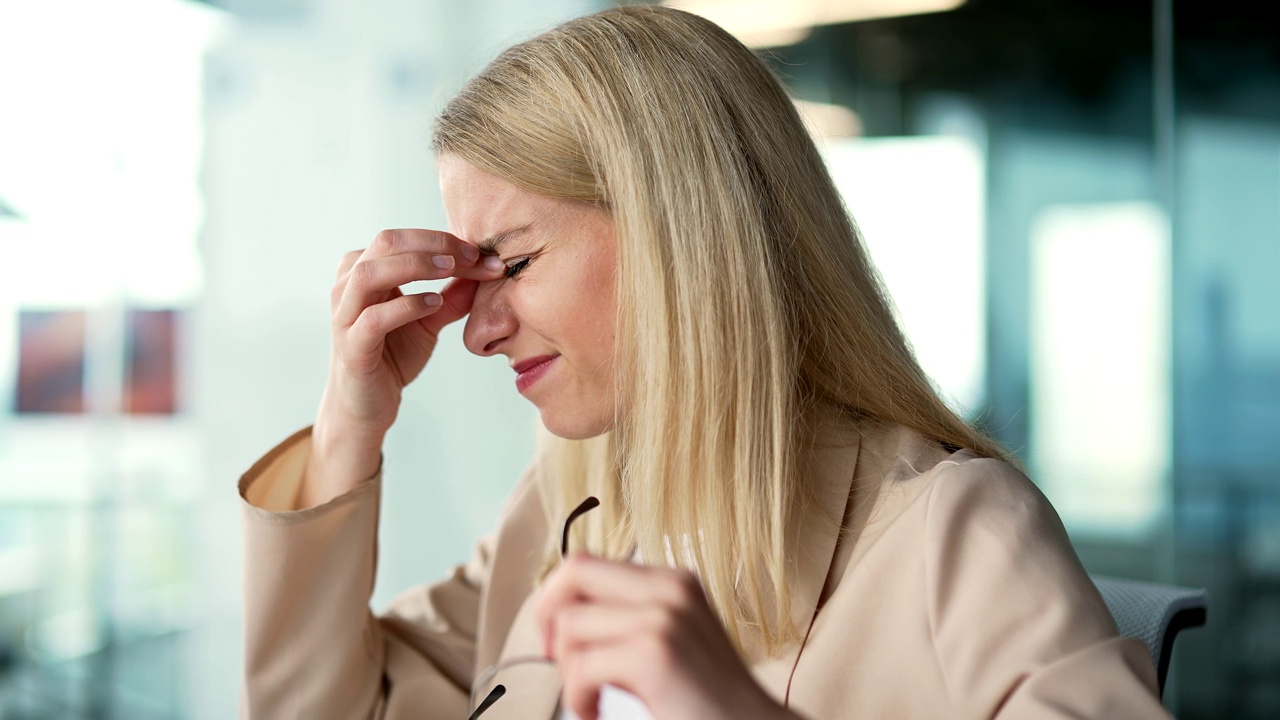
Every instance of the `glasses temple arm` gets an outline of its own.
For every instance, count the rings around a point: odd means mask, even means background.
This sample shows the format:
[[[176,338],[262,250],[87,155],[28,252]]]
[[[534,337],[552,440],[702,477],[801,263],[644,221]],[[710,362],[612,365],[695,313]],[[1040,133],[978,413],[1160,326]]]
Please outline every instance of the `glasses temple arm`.
[[[576,507],[568,516],[564,523],[562,535],[561,553],[562,557],[566,556],[568,551],[569,533],[573,522],[580,516],[600,505],[600,501],[595,496],[588,496],[585,500]]]
[[[482,702],[477,707],[473,713],[469,716],[468,720],[476,720],[491,706],[506,693],[506,689],[504,685],[498,684],[490,692]]]

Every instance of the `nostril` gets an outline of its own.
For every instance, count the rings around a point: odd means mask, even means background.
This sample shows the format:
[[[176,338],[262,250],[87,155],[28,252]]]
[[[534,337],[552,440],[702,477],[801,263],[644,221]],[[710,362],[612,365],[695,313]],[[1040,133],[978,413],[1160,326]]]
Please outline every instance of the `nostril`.
[[[487,355],[496,353],[501,340],[496,340],[488,343],[484,346],[483,350],[483,354]]]

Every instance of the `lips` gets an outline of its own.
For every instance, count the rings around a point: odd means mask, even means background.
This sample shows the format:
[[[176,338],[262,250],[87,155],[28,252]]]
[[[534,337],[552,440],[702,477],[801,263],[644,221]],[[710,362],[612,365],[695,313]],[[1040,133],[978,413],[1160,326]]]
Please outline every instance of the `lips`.
[[[543,376],[553,365],[558,356],[554,355],[545,355],[531,358],[515,363],[512,367],[517,372],[516,384],[518,391],[522,393]]]
[[[518,374],[522,374],[536,366],[554,359],[557,356],[551,355],[538,356],[521,361],[512,365],[513,370]]]

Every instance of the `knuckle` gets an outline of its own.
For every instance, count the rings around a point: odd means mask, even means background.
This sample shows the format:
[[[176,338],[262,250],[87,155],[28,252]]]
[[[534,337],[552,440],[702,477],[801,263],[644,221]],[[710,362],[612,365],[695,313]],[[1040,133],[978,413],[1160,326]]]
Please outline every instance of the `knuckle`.
[[[566,571],[566,575],[579,573],[586,564],[586,555],[580,551],[572,551],[562,562],[562,569]]]
[[[338,264],[337,275],[339,279],[346,275],[352,266],[358,262],[364,251],[358,250],[354,250],[343,254]]]
[[[441,269],[435,267],[433,263],[429,260],[428,256],[422,253],[405,254],[403,262],[405,262],[409,271],[415,276],[425,276],[438,275]]]
[[[571,631],[576,628],[581,620],[581,614],[578,607],[570,606],[558,611],[556,618],[556,625],[558,629]]]
[[[376,337],[384,334],[383,320],[380,314],[366,309],[359,317],[355,324],[355,329],[363,335]]]
[[[429,230],[425,232],[424,238],[429,241],[429,245],[434,249],[441,252],[448,252],[453,251],[456,247],[452,238],[449,234],[433,230]]]
[[[676,569],[671,571],[670,581],[673,603],[683,606],[695,601],[701,592],[700,582],[692,572],[686,569]]]
[[[349,276],[349,283],[360,288],[366,288],[372,284],[375,280],[376,272],[375,266],[370,262],[362,260],[356,263],[351,269]]]
[[[387,253],[394,249],[398,241],[399,233],[397,230],[389,229],[385,229],[376,234],[370,248],[379,253]]]
[[[679,570],[680,584],[691,596],[696,597],[701,595],[702,591],[702,585],[700,580],[696,574],[687,569]]]
[[[675,613],[670,611],[659,611],[653,619],[653,629],[654,633],[657,637],[666,641],[676,640],[680,633],[680,623],[679,619]]]

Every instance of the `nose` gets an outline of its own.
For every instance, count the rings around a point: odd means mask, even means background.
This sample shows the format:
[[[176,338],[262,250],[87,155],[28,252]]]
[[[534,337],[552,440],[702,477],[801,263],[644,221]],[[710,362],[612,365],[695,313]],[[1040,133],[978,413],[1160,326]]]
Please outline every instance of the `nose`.
[[[505,297],[503,279],[481,283],[477,289],[473,305],[467,319],[463,335],[464,344],[471,353],[481,356],[489,356],[502,352],[507,340],[514,335],[518,327],[517,319]]]

